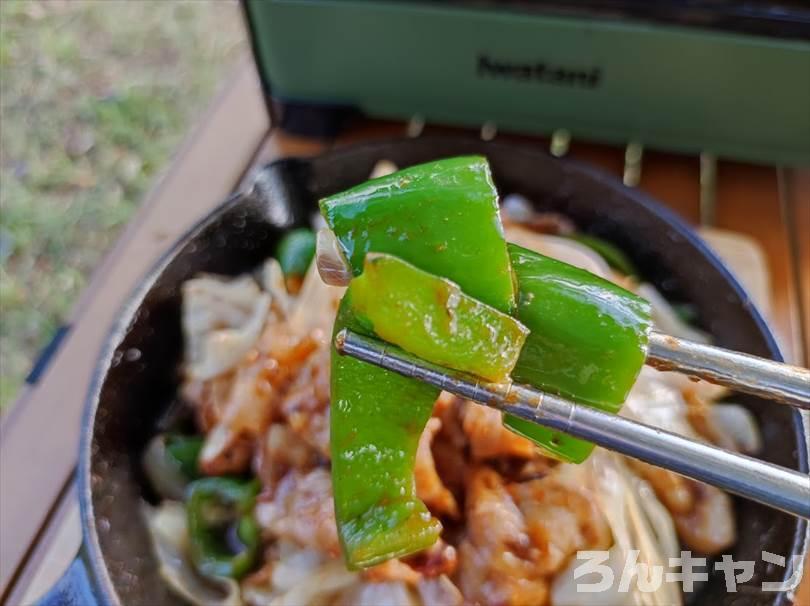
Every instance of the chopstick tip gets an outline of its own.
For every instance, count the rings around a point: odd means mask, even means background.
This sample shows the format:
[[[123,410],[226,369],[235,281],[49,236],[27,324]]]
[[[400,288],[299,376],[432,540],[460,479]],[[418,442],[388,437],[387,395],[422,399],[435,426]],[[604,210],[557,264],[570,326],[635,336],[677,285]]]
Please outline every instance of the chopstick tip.
[[[334,345],[337,352],[341,355],[345,355],[345,348],[346,342],[348,335],[348,329],[344,329],[340,330],[334,338]]]

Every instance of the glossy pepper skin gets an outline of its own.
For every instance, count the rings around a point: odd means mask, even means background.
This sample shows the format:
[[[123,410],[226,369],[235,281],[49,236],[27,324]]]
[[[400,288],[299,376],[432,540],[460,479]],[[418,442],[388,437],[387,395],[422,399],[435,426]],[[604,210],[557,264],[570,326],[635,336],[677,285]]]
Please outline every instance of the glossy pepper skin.
[[[427,273],[402,260],[387,254],[370,253],[366,255],[363,274],[352,280],[350,287],[352,309],[360,321],[377,336],[427,361],[496,382],[506,381],[518,359],[528,332],[517,320],[463,293],[457,285],[449,280]]]
[[[648,338],[652,325],[650,304],[646,301],[612,283],[583,270],[511,244],[509,251],[518,286],[517,318],[531,331],[512,375],[514,380],[614,413],[618,412],[644,363]],[[558,458],[573,462],[582,462],[591,452],[594,445],[507,415],[504,420],[509,428],[529,438]]]
[[[191,559],[198,571],[204,576],[240,579],[255,565],[259,554],[260,540],[260,529],[252,514],[256,496],[261,485],[258,480],[245,480],[227,477],[207,477],[191,483],[186,491],[186,507]]]
[[[288,232],[279,243],[276,255],[285,277],[304,277],[315,255],[316,241],[316,235],[312,230],[305,228],[300,228]]]
[[[363,568],[427,548],[437,540],[442,527],[415,494],[414,467],[417,444],[424,427],[431,415],[439,390],[429,385],[337,353],[333,347],[331,358],[331,381],[330,440],[333,488],[337,527],[347,567],[351,569]],[[368,325],[357,320],[351,306],[351,292],[347,291],[341,303],[334,327],[334,334],[345,328],[368,334]]]
[[[355,275],[362,273],[364,258],[369,251],[394,255],[429,273],[444,277],[458,284],[465,293],[508,314],[514,307],[514,291],[505,240],[498,212],[497,194],[486,159],[477,155],[445,159],[410,167],[387,176],[372,180],[343,192],[324,199],[320,203],[322,214],[335,235]]]

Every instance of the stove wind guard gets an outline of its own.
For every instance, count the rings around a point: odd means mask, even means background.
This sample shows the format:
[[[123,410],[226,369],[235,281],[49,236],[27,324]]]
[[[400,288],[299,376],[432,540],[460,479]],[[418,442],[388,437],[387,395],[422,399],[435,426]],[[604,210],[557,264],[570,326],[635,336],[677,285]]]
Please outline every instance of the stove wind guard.
[[[516,2],[487,0],[443,1],[337,0],[242,0],[255,55],[274,122],[292,133],[310,136],[333,136],[357,115],[406,120],[414,116],[429,122],[546,135],[563,130],[570,137],[602,142],[636,145],[633,155],[644,146],[671,151],[704,154],[777,165],[810,165],[810,3],[798,1],[773,2],[750,0],[744,3],[723,0],[617,1]]]

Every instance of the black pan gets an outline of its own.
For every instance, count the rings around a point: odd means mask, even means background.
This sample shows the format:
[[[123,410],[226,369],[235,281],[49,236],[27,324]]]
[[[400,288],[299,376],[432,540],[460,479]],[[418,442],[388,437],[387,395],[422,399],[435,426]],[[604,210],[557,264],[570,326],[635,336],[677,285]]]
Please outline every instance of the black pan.
[[[386,157],[401,167],[450,155],[478,153],[488,156],[500,192],[523,194],[541,209],[563,212],[585,231],[610,240],[626,251],[645,277],[673,300],[691,303],[698,312],[698,324],[714,336],[718,345],[774,359],[781,359],[772,334],[742,288],[704,244],[680,219],[637,190],[626,188],[610,176],[580,164],[556,159],[529,147],[457,138],[425,138],[368,144],[332,151],[312,160],[286,159],[264,167],[250,192],[232,197],[184,236],[153,269],[127,303],[99,361],[88,399],[79,459],[78,480],[85,543],[79,556],[43,604],[89,604],[158,605],[179,603],[160,578],[140,511],[140,502],[147,492],[140,470],[140,454],[155,429],[156,420],[176,396],[181,356],[180,284],[200,272],[235,274],[249,270],[273,253],[278,238],[286,229],[307,223],[319,198],[364,181],[377,160]],[[792,570],[762,563],[762,549],[786,557],[804,550],[806,523],[741,499],[736,504],[739,540],[730,552],[734,559],[757,561],[754,577],[727,596],[722,572],[712,572],[708,582],[690,602],[711,605],[787,605],[785,594],[761,592],[762,581],[778,582],[790,577]],[[808,472],[807,449],[798,412],[750,397],[738,397],[757,417],[765,445],[763,457],[770,462]]]

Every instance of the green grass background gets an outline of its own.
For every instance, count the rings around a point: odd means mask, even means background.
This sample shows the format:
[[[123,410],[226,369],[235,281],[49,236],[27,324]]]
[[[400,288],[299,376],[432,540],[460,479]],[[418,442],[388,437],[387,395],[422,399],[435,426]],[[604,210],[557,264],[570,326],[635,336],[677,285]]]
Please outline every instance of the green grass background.
[[[170,163],[171,154],[224,79],[235,58],[247,50],[239,6],[231,0],[0,0],[0,408],[13,401],[37,353],[67,316],[90,273],[134,211],[157,174]]]

